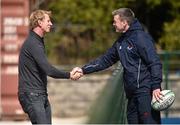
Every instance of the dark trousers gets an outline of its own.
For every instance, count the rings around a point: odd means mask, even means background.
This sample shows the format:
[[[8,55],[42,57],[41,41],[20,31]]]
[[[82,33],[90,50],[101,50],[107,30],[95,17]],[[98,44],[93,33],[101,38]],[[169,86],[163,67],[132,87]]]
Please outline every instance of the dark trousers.
[[[49,124],[53,123],[51,121],[51,107],[49,102],[48,97],[46,93],[40,93],[26,92],[24,93],[19,93],[18,95],[19,101],[25,113],[27,113],[32,124]]]
[[[148,95],[144,95],[137,97],[133,97],[129,99],[128,98],[127,114],[127,119],[129,124],[161,124],[160,112],[158,111],[154,111],[156,110],[152,109],[151,104],[151,96],[150,94]]]

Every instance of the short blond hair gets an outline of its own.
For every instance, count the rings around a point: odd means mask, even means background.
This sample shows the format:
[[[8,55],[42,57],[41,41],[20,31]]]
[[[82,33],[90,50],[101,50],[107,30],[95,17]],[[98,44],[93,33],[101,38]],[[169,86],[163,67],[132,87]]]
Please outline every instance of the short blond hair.
[[[36,10],[32,12],[30,16],[29,23],[30,21],[30,28],[33,29],[38,26],[38,20],[43,20],[45,18],[45,14],[49,15],[50,18],[51,16],[51,11],[41,10]]]

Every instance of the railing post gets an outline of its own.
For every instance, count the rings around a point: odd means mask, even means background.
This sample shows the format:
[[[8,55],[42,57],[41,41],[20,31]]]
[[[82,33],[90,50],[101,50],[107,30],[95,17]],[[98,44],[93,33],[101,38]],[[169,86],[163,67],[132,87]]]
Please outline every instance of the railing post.
[[[168,79],[169,73],[169,54],[170,53],[166,52],[164,54],[164,69],[165,83],[165,89],[169,89],[169,82],[168,84],[169,77]],[[169,113],[167,109],[165,112],[165,117],[167,118],[168,117],[168,113]]]

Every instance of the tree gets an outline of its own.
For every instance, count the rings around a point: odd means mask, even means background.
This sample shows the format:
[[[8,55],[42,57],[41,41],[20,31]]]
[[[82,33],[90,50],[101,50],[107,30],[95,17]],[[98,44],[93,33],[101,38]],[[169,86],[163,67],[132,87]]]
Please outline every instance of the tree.
[[[180,18],[179,14],[180,10],[180,1],[176,0],[172,0],[171,3],[173,7],[171,8],[173,8],[170,12],[173,17],[174,17],[172,21],[170,22],[165,22],[163,26],[164,31],[163,32],[160,39],[159,38],[159,43],[163,50],[173,51],[178,50],[180,50],[180,39],[179,41],[180,37],[179,35],[180,31],[180,26],[179,28],[180,22]]]
[[[55,25],[55,32],[47,36],[48,41],[54,41],[48,44],[50,50],[52,51],[48,51],[51,56],[49,57],[55,57],[54,60],[59,63],[71,63],[75,64],[79,63],[86,62],[90,59],[94,58],[104,52],[107,48],[111,46],[114,41],[116,37],[113,37],[116,35],[112,28],[112,16],[111,12],[116,8],[119,8],[121,5],[118,0],[110,0],[112,1],[106,0],[101,1],[99,0],[58,0],[54,1],[51,1],[48,8],[53,11],[53,17]],[[58,54],[58,57],[53,56]],[[61,60],[65,58],[67,60]]]
[[[173,22],[169,22],[164,24],[164,32],[162,36],[159,41],[159,43],[163,50],[174,51],[176,50],[180,50],[180,26],[179,28],[180,24],[180,17],[178,18],[176,18]]]
[[[180,2],[177,0],[172,0],[170,1],[164,0],[105,0],[99,1],[101,0],[48,0],[48,2],[42,6],[52,11],[53,15],[54,28],[54,32],[45,37],[50,41],[54,42],[48,42],[48,54],[52,61],[57,63],[66,64],[68,63],[73,64],[83,63],[88,61],[92,59],[105,52],[107,48],[109,48],[117,37],[118,34],[113,31],[112,22],[112,17],[111,13],[112,11],[121,7],[129,7],[135,12],[136,16],[140,21],[147,29],[150,34],[152,35],[156,42],[158,42],[160,38],[165,36],[165,32],[163,36],[162,34],[168,26],[163,27],[165,22],[167,26],[172,24],[170,23],[176,18],[179,13],[179,8]],[[161,42],[161,45],[165,46],[165,44]]]

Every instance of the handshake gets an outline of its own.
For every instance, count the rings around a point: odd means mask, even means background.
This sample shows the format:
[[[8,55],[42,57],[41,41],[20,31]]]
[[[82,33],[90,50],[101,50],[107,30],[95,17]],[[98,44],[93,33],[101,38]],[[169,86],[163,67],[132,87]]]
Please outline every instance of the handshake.
[[[73,69],[70,73],[70,79],[74,80],[78,80],[80,78],[84,75],[82,69],[78,67],[77,67],[73,68]]]

